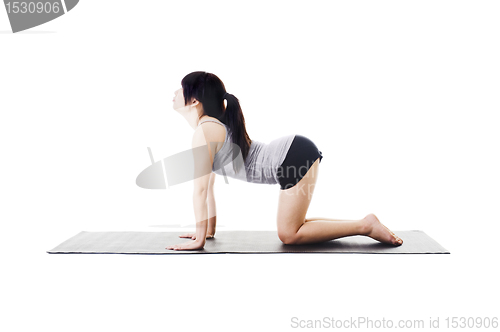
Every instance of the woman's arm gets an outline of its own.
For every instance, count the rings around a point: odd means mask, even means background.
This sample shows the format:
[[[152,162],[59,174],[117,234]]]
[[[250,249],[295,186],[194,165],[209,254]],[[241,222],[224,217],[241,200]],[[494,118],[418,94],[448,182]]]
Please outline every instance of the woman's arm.
[[[195,190],[193,194],[193,206],[195,214],[196,224],[196,229],[194,241],[180,244],[167,246],[166,249],[177,250],[196,250],[203,249],[206,242],[206,237],[208,225],[208,218],[207,191],[197,191]]]
[[[216,206],[214,194],[214,185],[216,173],[212,173],[210,179],[207,198],[209,218],[208,217],[208,221],[207,238],[209,238],[214,237],[216,229]]]
[[[215,236],[216,226],[216,207],[213,187],[215,179],[215,173],[212,173],[210,178],[208,190],[207,195],[208,217],[208,225],[207,229],[206,238],[212,238]],[[181,238],[190,238],[195,241],[196,237],[196,233],[188,233],[178,236]]]
[[[166,249],[181,250],[194,250],[201,249],[205,246],[208,223],[208,208],[207,199],[212,171],[213,159],[210,152],[210,148],[207,143],[201,127],[194,132],[192,143],[194,163],[194,180],[193,203],[196,225],[196,238],[194,241],[166,247]]]
[[[194,191],[193,196],[193,206],[195,214],[196,224],[196,239],[193,241],[200,246],[200,250],[205,245],[208,223],[208,214],[207,195],[207,191],[199,192]]]

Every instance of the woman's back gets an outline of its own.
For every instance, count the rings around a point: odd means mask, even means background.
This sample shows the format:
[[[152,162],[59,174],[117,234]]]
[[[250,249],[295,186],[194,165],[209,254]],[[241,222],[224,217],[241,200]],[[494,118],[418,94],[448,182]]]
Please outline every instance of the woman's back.
[[[207,121],[215,122],[225,127],[226,131],[226,135],[224,143],[220,150],[215,155],[212,171],[217,174],[253,183],[274,184],[278,184],[277,170],[285,158],[295,136],[294,134],[278,138],[267,144],[253,139],[245,162],[243,162],[243,158],[239,147],[231,142],[231,129],[223,123],[219,121],[211,119],[207,119],[199,123],[198,126]]]

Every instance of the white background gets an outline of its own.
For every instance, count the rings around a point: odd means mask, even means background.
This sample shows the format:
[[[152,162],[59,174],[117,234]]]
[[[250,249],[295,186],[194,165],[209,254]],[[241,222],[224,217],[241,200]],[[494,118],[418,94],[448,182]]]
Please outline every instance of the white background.
[[[207,328],[225,331],[291,331],[291,318],[308,319],[367,317],[374,319],[423,319],[428,327],[429,317],[439,317],[443,328],[446,316],[499,317],[498,257],[499,149],[500,5],[495,1],[278,1],[263,2],[207,1],[81,1],[72,11],[55,20],[23,32],[12,34],[6,11],[0,8],[0,111],[1,275],[2,331],[199,331]],[[215,73],[241,102],[250,137],[263,143],[293,133],[310,137],[324,155],[308,216],[357,219],[373,212],[392,230],[422,230],[449,250],[451,255],[331,255],[317,254],[231,255],[52,255],[45,252],[81,231],[187,231],[173,226],[194,222],[190,182],[163,190],[148,190],[137,187],[134,179],[149,164],[148,145],[157,160],[189,148],[193,129],[171,108],[173,95],[185,74],[199,70]],[[218,177],[215,186],[219,230],[275,230],[279,186],[252,184]]]

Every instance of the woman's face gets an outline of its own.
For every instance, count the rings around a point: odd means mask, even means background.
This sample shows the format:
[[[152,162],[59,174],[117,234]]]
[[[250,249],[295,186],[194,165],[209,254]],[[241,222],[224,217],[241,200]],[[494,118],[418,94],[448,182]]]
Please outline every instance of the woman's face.
[[[173,101],[173,109],[176,110],[185,106],[184,101],[183,89],[181,88],[174,92],[175,95]]]

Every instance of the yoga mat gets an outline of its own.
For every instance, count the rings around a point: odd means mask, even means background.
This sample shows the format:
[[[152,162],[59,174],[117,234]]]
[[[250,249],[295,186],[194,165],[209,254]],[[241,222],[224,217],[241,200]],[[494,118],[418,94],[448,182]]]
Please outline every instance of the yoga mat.
[[[207,239],[204,248],[200,250],[187,250],[177,251],[164,249],[169,245],[192,241],[191,239],[179,238],[178,236],[187,232],[91,232],[83,231],[47,252],[53,254],[73,253],[128,254],[203,254],[226,253],[358,253],[381,254],[427,254],[450,253],[448,251],[422,231],[413,230],[411,231],[394,231],[398,236],[403,239],[404,243],[397,247],[379,242],[364,236],[354,236],[341,238],[317,244],[299,245],[285,245],[279,239],[276,231],[218,231],[213,239]]]

